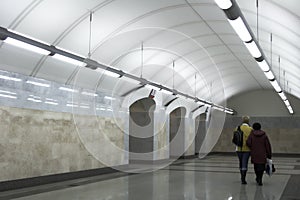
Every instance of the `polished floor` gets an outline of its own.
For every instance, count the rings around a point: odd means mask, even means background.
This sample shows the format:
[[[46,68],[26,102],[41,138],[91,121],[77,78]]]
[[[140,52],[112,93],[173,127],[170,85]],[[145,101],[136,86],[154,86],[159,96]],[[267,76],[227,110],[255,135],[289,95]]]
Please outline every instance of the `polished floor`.
[[[257,186],[253,170],[253,166],[249,163],[250,168],[247,177],[248,185],[241,185],[237,165],[237,158],[234,156],[220,155],[215,154],[202,159],[191,159],[179,160],[168,167],[151,173],[133,174],[127,174],[121,172],[86,178],[29,188],[4,192],[0,193],[0,199],[40,200],[75,200],[79,199],[90,200],[234,200],[300,200],[300,158],[284,157],[274,157],[273,160],[277,171],[270,177],[265,174],[263,180],[263,186]]]

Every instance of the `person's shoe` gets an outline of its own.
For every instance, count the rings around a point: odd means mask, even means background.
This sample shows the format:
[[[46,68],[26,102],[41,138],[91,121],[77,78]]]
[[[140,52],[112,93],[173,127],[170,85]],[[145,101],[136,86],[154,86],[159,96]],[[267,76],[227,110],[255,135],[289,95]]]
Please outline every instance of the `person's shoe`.
[[[260,180],[258,183],[259,186],[262,186],[263,184]]]
[[[258,178],[256,178],[256,181],[259,186],[260,186],[264,185],[262,184],[262,180]]]
[[[241,173],[241,183],[243,184],[247,184],[246,179],[246,175],[247,171],[246,170],[242,170]]]

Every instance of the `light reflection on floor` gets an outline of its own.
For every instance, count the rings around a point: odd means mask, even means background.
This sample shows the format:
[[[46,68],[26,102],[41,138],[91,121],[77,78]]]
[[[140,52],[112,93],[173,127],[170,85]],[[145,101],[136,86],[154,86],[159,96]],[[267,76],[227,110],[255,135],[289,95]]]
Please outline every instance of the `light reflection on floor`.
[[[241,185],[237,165],[237,158],[234,156],[227,156],[213,155],[203,159],[181,160],[174,164],[164,169],[152,173],[140,174],[136,174],[128,176],[121,176],[105,175],[112,178],[101,181],[84,184],[78,182],[71,187],[72,184],[68,183],[70,187],[65,187],[47,192],[44,191],[38,194],[29,195],[31,190],[37,190],[48,186],[42,186],[34,188],[29,188],[21,191],[26,195],[17,199],[28,200],[73,200],[77,199],[94,200],[174,200],[223,200],[221,199],[229,200],[233,199],[244,200],[280,200],[291,174],[300,174],[300,170],[294,169],[295,166],[300,166],[300,162],[296,162],[295,158],[275,158],[273,159],[277,169],[276,173],[271,177],[264,175],[263,186],[257,186],[255,180],[255,176],[253,172],[253,166],[249,163],[249,172],[247,175],[247,185]],[[5,195],[12,194],[21,190],[6,192],[0,194],[0,199],[4,199]],[[94,177],[86,179],[93,179]],[[30,191],[25,193],[26,190]]]

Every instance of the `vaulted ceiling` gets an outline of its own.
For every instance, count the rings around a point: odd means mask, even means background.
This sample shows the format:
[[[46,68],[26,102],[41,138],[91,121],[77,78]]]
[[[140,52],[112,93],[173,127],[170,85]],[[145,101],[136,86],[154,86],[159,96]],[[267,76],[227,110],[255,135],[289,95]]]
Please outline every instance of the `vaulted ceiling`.
[[[129,73],[178,90],[192,95],[196,95],[201,98],[208,99],[221,93],[227,98],[248,91],[258,89],[272,89],[271,85],[243,43],[230,25],[223,11],[215,4],[214,0],[62,0],[2,0],[0,8],[0,26],[23,34],[55,46],[97,61]],[[288,93],[300,98],[300,36],[300,2],[296,0],[259,0],[256,8],[256,0],[236,0],[239,6],[270,64],[274,73],[282,88]],[[66,63],[56,60],[50,56],[45,56],[25,51],[0,41],[0,69],[19,73],[65,84],[73,84],[83,88],[115,90],[118,82],[118,93],[123,93],[136,86],[125,83],[87,68]],[[272,33],[272,43],[269,37]]]

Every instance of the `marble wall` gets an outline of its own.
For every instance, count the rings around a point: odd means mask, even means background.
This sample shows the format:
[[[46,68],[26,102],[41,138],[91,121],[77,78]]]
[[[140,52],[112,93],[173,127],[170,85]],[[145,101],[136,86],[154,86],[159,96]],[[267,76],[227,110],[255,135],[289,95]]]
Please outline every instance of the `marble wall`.
[[[258,122],[262,124],[262,129],[267,133],[271,142],[273,153],[300,154],[300,122],[299,124],[300,117],[293,116],[289,117],[250,117],[250,123]],[[234,128],[241,123],[241,117],[227,117],[225,123],[223,130],[219,139],[217,143],[214,147],[213,152],[231,152],[235,151],[235,146],[231,142],[233,131]]]
[[[124,122],[121,120],[117,123],[111,118],[107,117],[80,115],[75,116],[70,113],[65,113],[1,106],[0,109],[0,166],[1,170],[0,177],[0,182],[10,180],[54,174],[106,167],[107,163],[113,165],[119,165],[127,163],[124,154],[112,154],[112,146],[103,145],[108,138],[118,149],[124,149],[124,139],[122,131]],[[101,158],[105,160],[100,162]],[[111,159],[106,161],[105,158]],[[94,152],[98,152],[99,156]]]

